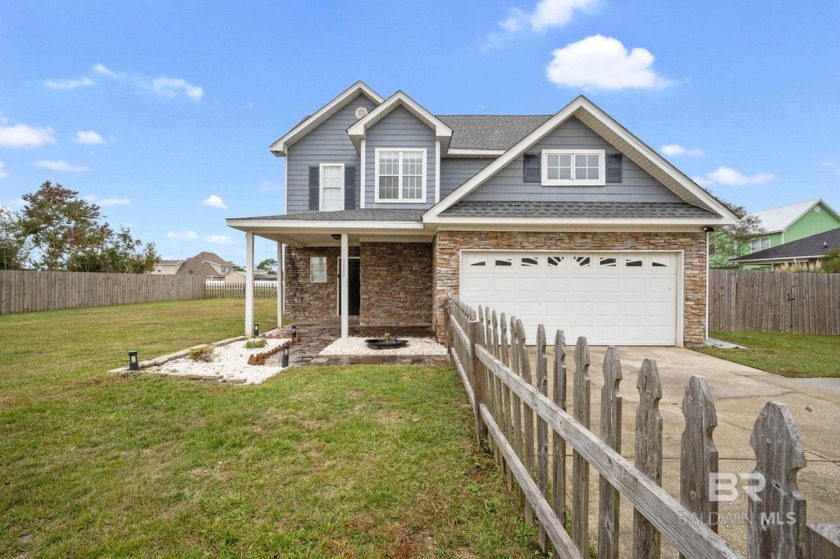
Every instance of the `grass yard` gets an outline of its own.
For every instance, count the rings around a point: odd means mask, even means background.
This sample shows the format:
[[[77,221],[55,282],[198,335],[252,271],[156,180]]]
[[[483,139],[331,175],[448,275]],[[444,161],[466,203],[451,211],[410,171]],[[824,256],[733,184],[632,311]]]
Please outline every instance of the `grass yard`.
[[[711,337],[747,347],[749,350],[712,348],[699,348],[697,351],[770,372],[790,377],[840,377],[840,336],[803,335],[790,333],[740,331],[728,333],[718,332],[709,334]]]
[[[408,366],[366,366],[293,369],[259,386],[244,387],[149,376],[122,377],[104,372],[127,362],[126,351],[137,348],[142,359],[241,333],[244,304],[239,300],[223,299],[0,316],[0,557],[176,556],[181,557],[529,557],[535,554],[535,531],[522,522],[522,513],[488,456],[476,449],[471,429],[472,416],[457,375],[451,368]],[[273,300],[257,300],[256,318],[265,330],[275,320]]]

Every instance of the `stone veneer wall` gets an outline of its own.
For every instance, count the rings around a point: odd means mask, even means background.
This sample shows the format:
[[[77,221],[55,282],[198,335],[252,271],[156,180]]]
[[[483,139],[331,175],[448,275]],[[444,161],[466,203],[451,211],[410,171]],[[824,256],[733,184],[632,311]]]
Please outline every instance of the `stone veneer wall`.
[[[360,251],[361,259],[361,299],[360,326],[430,326],[432,322],[433,307],[432,288],[432,243],[362,243]]]
[[[338,318],[337,311],[337,287],[339,247],[317,247],[301,248],[287,247],[285,268],[286,292],[286,314],[297,320],[334,320]],[[310,283],[310,260],[311,256],[327,256],[327,281],[323,283]],[[349,247],[349,256],[359,256],[359,247]]]
[[[440,231],[436,236],[434,244],[434,266],[435,330],[439,340],[444,340],[443,317],[443,308],[448,292],[459,295],[460,249],[541,250],[683,250],[685,261],[684,286],[684,344],[689,345],[704,344],[706,334],[706,233],[656,233],[652,232],[632,233],[608,232],[578,233]]]

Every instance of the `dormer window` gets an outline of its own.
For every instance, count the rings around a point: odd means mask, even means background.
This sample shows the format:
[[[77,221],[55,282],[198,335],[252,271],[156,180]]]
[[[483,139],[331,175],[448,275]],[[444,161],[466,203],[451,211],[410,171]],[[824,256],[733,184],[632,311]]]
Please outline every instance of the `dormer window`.
[[[600,186],[605,184],[605,150],[572,150],[552,149],[542,151],[541,164],[541,185],[546,186],[579,186]]]
[[[376,186],[376,196],[375,201],[379,203],[412,202],[426,202],[426,170],[427,154],[425,149],[407,149],[377,148],[375,152]]]

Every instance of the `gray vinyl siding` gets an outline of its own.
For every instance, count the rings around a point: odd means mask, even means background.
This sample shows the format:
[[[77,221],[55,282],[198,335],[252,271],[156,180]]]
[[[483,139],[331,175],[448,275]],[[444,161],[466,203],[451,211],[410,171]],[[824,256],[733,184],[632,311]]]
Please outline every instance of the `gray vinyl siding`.
[[[320,125],[290,147],[287,154],[288,176],[288,214],[309,211],[309,167],[327,163],[342,163],[346,166],[353,166],[357,167],[356,178],[356,207],[359,208],[360,157],[345,130],[358,120],[354,113],[358,107],[365,107],[369,112],[377,105],[361,93]]]
[[[453,191],[493,161],[493,159],[456,159],[442,159],[440,176],[441,184],[441,190],[440,194],[442,199]]]
[[[431,207],[435,202],[435,171],[436,147],[434,130],[418,119],[407,110],[401,106],[394,109],[366,131],[366,167],[365,208],[417,209]],[[427,157],[426,176],[426,203],[375,203],[375,183],[376,179],[375,156],[375,148],[425,148]]]
[[[575,201],[676,202],[682,201],[677,195],[656,180],[627,157],[623,156],[622,183],[609,183],[603,186],[543,186],[539,183],[524,183],[523,178],[523,159],[521,155],[466,197],[466,201]],[[542,149],[605,149],[607,154],[620,152],[579,120],[572,117],[524,153],[539,154]]]

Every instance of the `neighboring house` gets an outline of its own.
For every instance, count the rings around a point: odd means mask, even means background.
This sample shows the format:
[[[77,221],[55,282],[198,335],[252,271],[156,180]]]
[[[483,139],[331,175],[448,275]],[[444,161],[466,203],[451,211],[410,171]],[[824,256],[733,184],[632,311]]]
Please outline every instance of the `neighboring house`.
[[[224,281],[230,284],[240,284],[245,283],[246,272],[242,271],[232,271],[225,276]],[[259,270],[254,270],[254,281],[267,282],[276,282],[277,278],[276,274],[272,272],[266,272]]]
[[[816,269],[820,267],[820,262],[830,249],[840,249],[840,227],[832,230],[819,233],[774,247],[748,254],[732,261],[742,265],[756,265],[769,266],[776,268],[792,266]]]
[[[185,260],[161,260],[156,263],[155,268],[151,272],[151,274],[155,274],[172,275],[176,274],[177,272],[183,264]]]
[[[748,247],[744,248],[743,254],[753,253],[775,247],[840,227],[840,215],[824,201],[817,199],[773,209],[756,212],[751,215],[758,217],[764,230],[763,234],[751,240]]]
[[[227,261],[215,253],[204,251],[190,258],[183,260],[161,260],[155,267],[151,274],[190,275],[204,276],[207,280],[220,281],[224,281],[227,274],[235,270],[239,266],[231,262]]]
[[[341,319],[342,336],[348,336],[349,315],[358,315],[361,326],[432,325],[439,339],[444,337],[444,304],[450,291],[472,305],[484,305],[522,320],[531,343],[539,323],[545,324],[549,338],[561,327],[570,343],[585,335],[591,344],[677,345],[705,343],[706,334],[707,231],[714,227],[734,223],[736,218],[726,207],[582,95],[553,115],[435,115],[399,90],[386,100],[360,81],[295,126],[270,147],[273,154],[286,158],[286,214],[227,219],[228,226],[246,232],[246,266],[254,267],[254,235],[277,241],[285,283],[285,313],[299,320]],[[253,294],[246,306],[246,333],[253,322]]]

